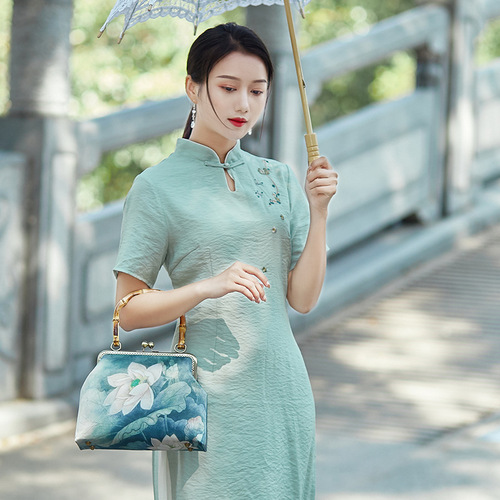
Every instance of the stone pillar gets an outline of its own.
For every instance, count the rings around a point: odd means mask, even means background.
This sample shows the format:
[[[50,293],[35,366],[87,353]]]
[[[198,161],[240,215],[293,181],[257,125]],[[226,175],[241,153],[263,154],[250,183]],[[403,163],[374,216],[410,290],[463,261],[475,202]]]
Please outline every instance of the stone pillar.
[[[70,383],[69,350],[69,302],[74,214],[76,151],[73,125],[67,116],[70,93],[69,74],[70,43],[69,38],[73,6],[71,0],[15,0],[12,24],[10,72],[11,104],[9,115],[0,120],[0,149],[20,151],[28,161],[24,181],[24,231],[28,249],[24,256],[26,273],[24,277],[21,309],[21,380],[19,396],[27,398],[41,398],[63,394]]]
[[[70,92],[69,73],[69,62],[70,48],[69,35],[72,13],[72,0],[14,0],[11,37],[10,70],[10,97],[11,103],[10,116],[24,115],[63,116],[67,115]]]
[[[442,31],[437,30],[425,46],[416,49],[417,61],[417,71],[416,80],[417,88],[429,90],[432,94],[433,102],[432,106],[433,112],[433,117],[428,129],[429,135],[432,139],[429,148],[427,185],[426,189],[427,199],[421,205],[417,214],[420,221],[429,223],[441,218],[445,212],[444,199],[445,187],[445,166],[447,157],[448,125],[448,99],[450,58],[449,49],[449,16],[447,12],[443,11],[447,21]]]
[[[303,124],[300,97],[297,85],[289,35],[284,7],[279,5],[269,6],[248,7],[246,11],[247,19],[247,25],[256,31],[266,44],[273,60],[275,68],[275,79],[272,87],[271,96],[266,115],[266,130],[267,145],[265,153],[262,147],[254,152],[262,156],[268,156],[290,164],[294,169],[298,169],[301,157],[301,153],[305,148],[303,137]]]
[[[451,38],[451,53],[448,125],[448,156],[446,166],[446,213],[451,214],[465,209],[471,205],[478,186],[474,186],[472,171],[475,149],[474,141],[476,124],[475,99],[475,69],[474,54],[475,40],[481,29],[480,4],[468,0],[454,0],[450,6],[452,15]]]
[[[0,313],[0,380],[2,380],[2,390],[0,394],[0,402],[11,400],[17,397],[19,387],[21,344],[20,330],[22,281],[24,273],[24,263],[25,241],[23,235],[22,218],[23,198],[23,176],[26,163],[22,155],[14,153],[6,153],[0,152],[0,253],[1,257],[0,262]]]

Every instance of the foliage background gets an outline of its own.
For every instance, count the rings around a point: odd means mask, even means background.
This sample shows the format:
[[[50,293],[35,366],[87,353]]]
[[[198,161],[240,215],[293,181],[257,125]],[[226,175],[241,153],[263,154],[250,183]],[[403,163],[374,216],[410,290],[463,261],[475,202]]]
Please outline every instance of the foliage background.
[[[185,62],[190,45],[194,39],[191,25],[184,20],[163,18],[134,26],[126,35],[120,45],[115,44],[122,27],[122,19],[114,20],[99,40],[96,36],[115,0],[75,0],[73,24],[70,39],[73,49],[71,64],[72,97],[71,104],[71,116],[76,119],[103,115],[119,107],[134,106],[144,101],[163,99],[183,93]],[[397,98],[414,90],[416,63],[413,53],[400,52],[381,64],[335,79],[325,84],[319,99],[311,108],[313,124],[317,126],[327,121],[352,112],[373,102]],[[374,23],[414,7],[416,0],[313,0],[307,7],[307,17],[301,24],[300,46],[302,51],[336,37],[365,32]],[[80,182],[77,202],[81,211],[100,207],[104,203],[123,197],[137,174],[145,168],[158,162],[173,150],[175,141],[180,131],[165,137],[129,147],[106,155],[97,168]],[[8,110],[8,68],[9,32],[13,0],[0,0],[0,113],[5,114]],[[477,49],[477,64],[484,64],[500,55],[500,20],[491,23],[478,40]],[[244,22],[244,10],[238,9],[201,24],[199,31],[224,21]]]

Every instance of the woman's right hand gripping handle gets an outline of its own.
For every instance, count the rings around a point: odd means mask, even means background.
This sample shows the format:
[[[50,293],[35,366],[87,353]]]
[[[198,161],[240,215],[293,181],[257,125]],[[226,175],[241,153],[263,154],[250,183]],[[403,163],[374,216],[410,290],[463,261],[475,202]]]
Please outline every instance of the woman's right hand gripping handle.
[[[176,289],[163,291],[136,296],[122,310],[120,317],[120,326],[127,331],[136,329],[163,325],[175,320],[204,300],[210,298],[218,298],[233,292],[241,293],[250,300],[259,303],[266,300],[265,289],[270,287],[268,280],[262,271],[256,267],[237,261],[221,273],[213,277],[196,282]],[[144,282],[128,274],[119,272],[117,280],[116,301],[135,290],[148,287]]]

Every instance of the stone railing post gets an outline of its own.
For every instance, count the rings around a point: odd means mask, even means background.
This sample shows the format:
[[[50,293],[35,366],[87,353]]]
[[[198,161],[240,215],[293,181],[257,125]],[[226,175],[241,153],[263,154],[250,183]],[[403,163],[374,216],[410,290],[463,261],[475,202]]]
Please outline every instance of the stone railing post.
[[[69,60],[71,49],[69,41],[73,5],[71,0],[15,0],[12,23],[10,72],[11,104],[8,116],[0,119],[0,149],[20,151],[28,161],[24,182],[24,224],[27,249],[24,256],[25,268],[21,309],[21,379],[18,396],[28,398],[41,398],[63,394],[71,381],[69,357],[69,301],[72,249],[72,230],[74,222],[76,149],[73,124],[67,117],[70,94],[69,73]]]
[[[448,27],[446,32],[435,32],[434,36],[429,40],[425,46],[416,49],[417,62],[416,86],[420,89],[433,89],[433,118],[429,128],[429,132],[432,139],[429,149],[429,174],[427,179],[428,185],[428,199],[418,212],[419,220],[427,222],[435,221],[443,216],[445,212],[445,167],[447,156],[447,136],[449,72],[450,61]]]
[[[479,3],[468,0],[453,0],[450,4],[452,18],[450,48],[451,60],[450,64],[448,126],[448,153],[446,165],[446,196],[445,207],[447,215],[463,210],[470,206],[473,201],[477,186],[473,185],[472,169],[475,149],[474,141],[476,124],[476,116],[474,108],[475,98],[475,67],[474,54],[475,40],[482,28],[480,7]]]
[[[248,7],[246,11],[247,19],[247,25],[256,31],[263,40],[271,53],[275,68],[275,77],[265,118],[266,144],[266,152],[258,146],[254,147],[256,153],[262,156],[268,156],[290,164],[294,169],[298,169],[302,157],[300,148],[305,149],[303,137],[303,125],[300,98],[295,77],[291,47],[284,6],[270,6]],[[295,29],[299,30],[298,22]]]
[[[22,283],[24,272],[24,256],[26,249],[23,227],[22,215],[23,207],[23,181],[26,162],[24,156],[17,153],[6,153],[0,151],[0,253],[2,257],[0,261],[0,376],[2,382],[2,390],[0,394],[0,402],[8,401],[17,398],[19,387],[19,367],[21,352],[20,326],[22,297]]]

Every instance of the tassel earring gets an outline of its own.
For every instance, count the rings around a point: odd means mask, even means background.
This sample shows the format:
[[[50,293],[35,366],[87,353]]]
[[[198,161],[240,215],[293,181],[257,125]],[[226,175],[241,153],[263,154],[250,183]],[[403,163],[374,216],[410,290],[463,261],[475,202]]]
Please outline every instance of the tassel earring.
[[[191,111],[191,129],[193,129],[195,125],[196,113],[197,112],[196,108],[196,104],[194,104]]]

